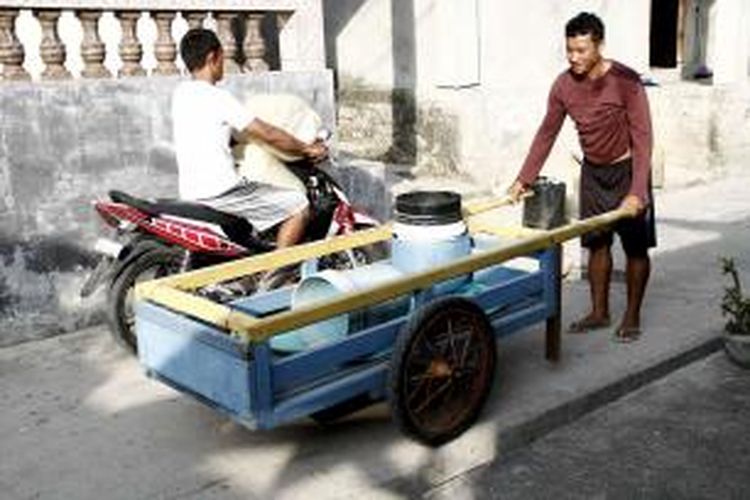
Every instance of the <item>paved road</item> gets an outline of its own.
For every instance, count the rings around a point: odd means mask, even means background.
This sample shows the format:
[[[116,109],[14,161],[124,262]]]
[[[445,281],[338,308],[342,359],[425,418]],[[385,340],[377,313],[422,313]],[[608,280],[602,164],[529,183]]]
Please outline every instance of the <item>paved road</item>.
[[[568,423],[590,407],[591,397],[660,366],[676,366],[669,362],[715,339],[723,324],[718,304],[724,283],[717,264],[719,255],[736,256],[743,272],[750,270],[750,203],[747,175],[681,191],[662,193],[659,199],[659,243],[644,311],[645,333],[641,341],[628,345],[613,343],[608,329],[581,336],[565,336],[562,359],[556,365],[543,360],[543,329],[539,327],[500,340],[498,369],[492,394],[479,422],[460,438],[434,451],[409,441],[394,430],[386,405],[376,406],[326,429],[305,420],[264,432],[249,432],[212,410],[144,376],[137,363],[115,348],[101,327],[57,338],[0,349],[0,499],[92,499],[213,498],[227,500],[265,498],[402,498],[406,494],[441,493],[451,488],[456,494],[520,498],[546,495],[534,485],[545,484],[556,497],[603,496],[643,484],[645,497],[684,496],[680,492],[729,499],[729,485],[736,484],[736,465],[748,471],[746,434],[729,440],[723,462],[705,458],[709,465],[728,463],[715,482],[695,471],[702,463],[685,443],[716,451],[717,428],[710,425],[711,410],[727,403],[717,394],[694,414],[679,405],[700,401],[693,393],[716,391],[710,384],[718,375],[698,375],[695,383],[663,410],[655,403],[610,425],[587,439],[574,433],[565,450],[553,455],[535,454],[549,440],[540,441],[501,468],[481,466],[508,456],[516,442]],[[564,324],[584,313],[588,306],[587,288],[581,283],[567,283],[564,292]],[[612,285],[613,313],[624,310],[624,285]],[[641,440],[655,447],[629,450],[623,446]],[[681,476],[687,487],[665,480],[667,472]],[[464,476],[475,482],[460,491]],[[657,425],[665,418],[666,428],[648,428],[647,424]],[[741,416],[748,421],[746,398]]]
[[[750,499],[750,371],[740,369],[728,362],[722,352],[711,357],[675,372],[669,376],[587,416],[571,425],[564,427],[492,464],[483,466],[432,491],[428,498],[534,499],[590,498],[595,499]]]

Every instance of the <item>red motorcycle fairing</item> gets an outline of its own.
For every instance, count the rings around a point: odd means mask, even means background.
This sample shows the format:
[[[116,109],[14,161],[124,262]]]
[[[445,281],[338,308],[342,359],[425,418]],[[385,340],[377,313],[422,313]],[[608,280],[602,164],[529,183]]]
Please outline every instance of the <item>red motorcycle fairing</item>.
[[[332,217],[330,230],[327,237],[339,235],[348,234],[354,231],[355,225],[355,216],[350,206],[342,203],[337,205]]]
[[[122,220],[137,225],[142,231],[153,234],[166,241],[182,247],[192,252],[215,254],[226,257],[238,257],[249,253],[248,249],[229,240],[209,227],[186,222],[169,216],[153,217],[135,208],[125,204],[99,201],[94,206],[104,220],[114,226],[118,226]]]

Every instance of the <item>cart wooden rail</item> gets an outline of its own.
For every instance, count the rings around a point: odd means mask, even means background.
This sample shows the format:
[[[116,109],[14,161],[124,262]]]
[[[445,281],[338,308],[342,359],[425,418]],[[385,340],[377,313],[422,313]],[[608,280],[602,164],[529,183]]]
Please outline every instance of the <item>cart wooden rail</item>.
[[[252,341],[262,341],[278,333],[294,329],[340,314],[372,305],[431,285],[458,276],[555,246],[593,230],[608,226],[623,218],[634,216],[633,212],[621,208],[585,220],[575,221],[553,230],[519,231],[513,243],[498,249],[466,257],[439,268],[411,275],[393,283],[389,283],[265,318],[256,318],[246,313],[189,293],[206,285],[301,262],[328,254],[384,241],[391,237],[391,225],[385,225],[379,228],[281,250],[183,274],[139,284],[136,290],[138,299],[150,301],[240,335]],[[489,224],[472,224],[472,218],[478,214],[512,203],[508,197],[467,206],[465,210],[469,226],[477,231],[508,236],[507,227]]]

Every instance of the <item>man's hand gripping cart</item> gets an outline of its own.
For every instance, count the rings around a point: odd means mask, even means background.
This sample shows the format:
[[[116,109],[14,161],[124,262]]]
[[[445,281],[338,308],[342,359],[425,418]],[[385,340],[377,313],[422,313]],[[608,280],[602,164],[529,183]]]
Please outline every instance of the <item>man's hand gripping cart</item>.
[[[545,231],[493,225],[490,212],[510,203],[506,198],[460,208],[460,198],[450,193],[412,193],[397,201],[397,220],[394,224],[140,284],[137,289],[136,320],[139,358],[149,375],[217,409],[252,429],[267,429],[308,415],[324,423],[386,399],[396,424],[408,436],[433,447],[457,437],[476,420],[489,393],[495,376],[496,339],[516,332],[539,333],[531,325],[546,322],[546,358],[556,361],[560,351],[561,243],[634,214],[621,209]],[[227,304],[216,303],[196,293],[201,287],[259,272],[318,259],[323,255],[391,242],[391,258],[345,271],[310,272],[297,285],[246,297]]]

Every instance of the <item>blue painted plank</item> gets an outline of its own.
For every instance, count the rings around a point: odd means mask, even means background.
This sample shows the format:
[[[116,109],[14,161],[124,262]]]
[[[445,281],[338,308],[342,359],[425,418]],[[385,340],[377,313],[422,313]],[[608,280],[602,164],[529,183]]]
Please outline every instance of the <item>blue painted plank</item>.
[[[170,387],[179,392],[191,397],[198,402],[205,405],[227,417],[236,421],[249,429],[254,430],[258,428],[257,423],[251,413],[248,412],[238,413],[234,410],[223,406],[217,402],[208,398],[203,395],[192,390],[190,388],[177,383],[176,382],[157,373],[150,370],[146,372],[148,376]]]
[[[272,355],[267,341],[256,345],[255,352],[255,361],[252,366],[253,369],[250,378],[253,383],[254,389],[254,416],[259,428],[271,428],[273,421],[273,394],[272,387],[273,383],[272,364]]]
[[[372,327],[350,336],[342,340],[314,350],[304,352],[276,360],[273,367],[274,387],[274,393],[288,392],[298,386],[308,384],[316,379],[341,369],[342,365],[358,360],[365,360],[370,356],[391,349],[399,330],[408,318],[401,317],[379,325]]]
[[[165,326],[159,322],[149,321],[143,313],[138,319],[139,357],[146,370],[194,394],[211,401],[232,413],[243,415],[249,414],[252,407],[247,379],[247,372],[252,363],[233,352],[222,349],[213,344],[201,341],[199,336],[176,329],[171,325]]]
[[[259,293],[243,298],[235,300],[231,304],[232,307],[255,316],[263,316],[271,313],[289,309],[291,303],[292,287],[286,287],[280,289],[267,292]]]
[[[335,379],[329,383],[301,393],[293,397],[283,400],[276,405],[274,412],[274,425],[303,417],[365,393],[371,392],[382,396],[385,387],[388,367],[386,361],[376,365],[356,372],[348,376]]]
[[[530,296],[539,295],[543,289],[543,278],[542,273],[538,272],[526,273],[517,276],[509,281],[492,286],[477,292],[473,299],[490,316],[496,315],[504,309],[518,301]]]
[[[492,325],[495,330],[498,337],[503,337],[517,332],[523,329],[546,319],[547,317],[547,305],[543,302],[539,302],[534,305],[501,317],[492,321]]]
[[[516,269],[501,265],[496,265],[473,272],[473,282],[479,284],[495,285],[509,281],[521,276],[528,274],[528,272],[520,269]]]
[[[187,339],[211,345],[234,356],[247,358],[253,348],[248,343],[232,337],[223,331],[207,324],[157,305],[147,302],[140,301],[135,303],[136,323],[136,333],[140,339],[143,330],[141,326],[148,323],[155,324],[167,329],[178,331]]]

